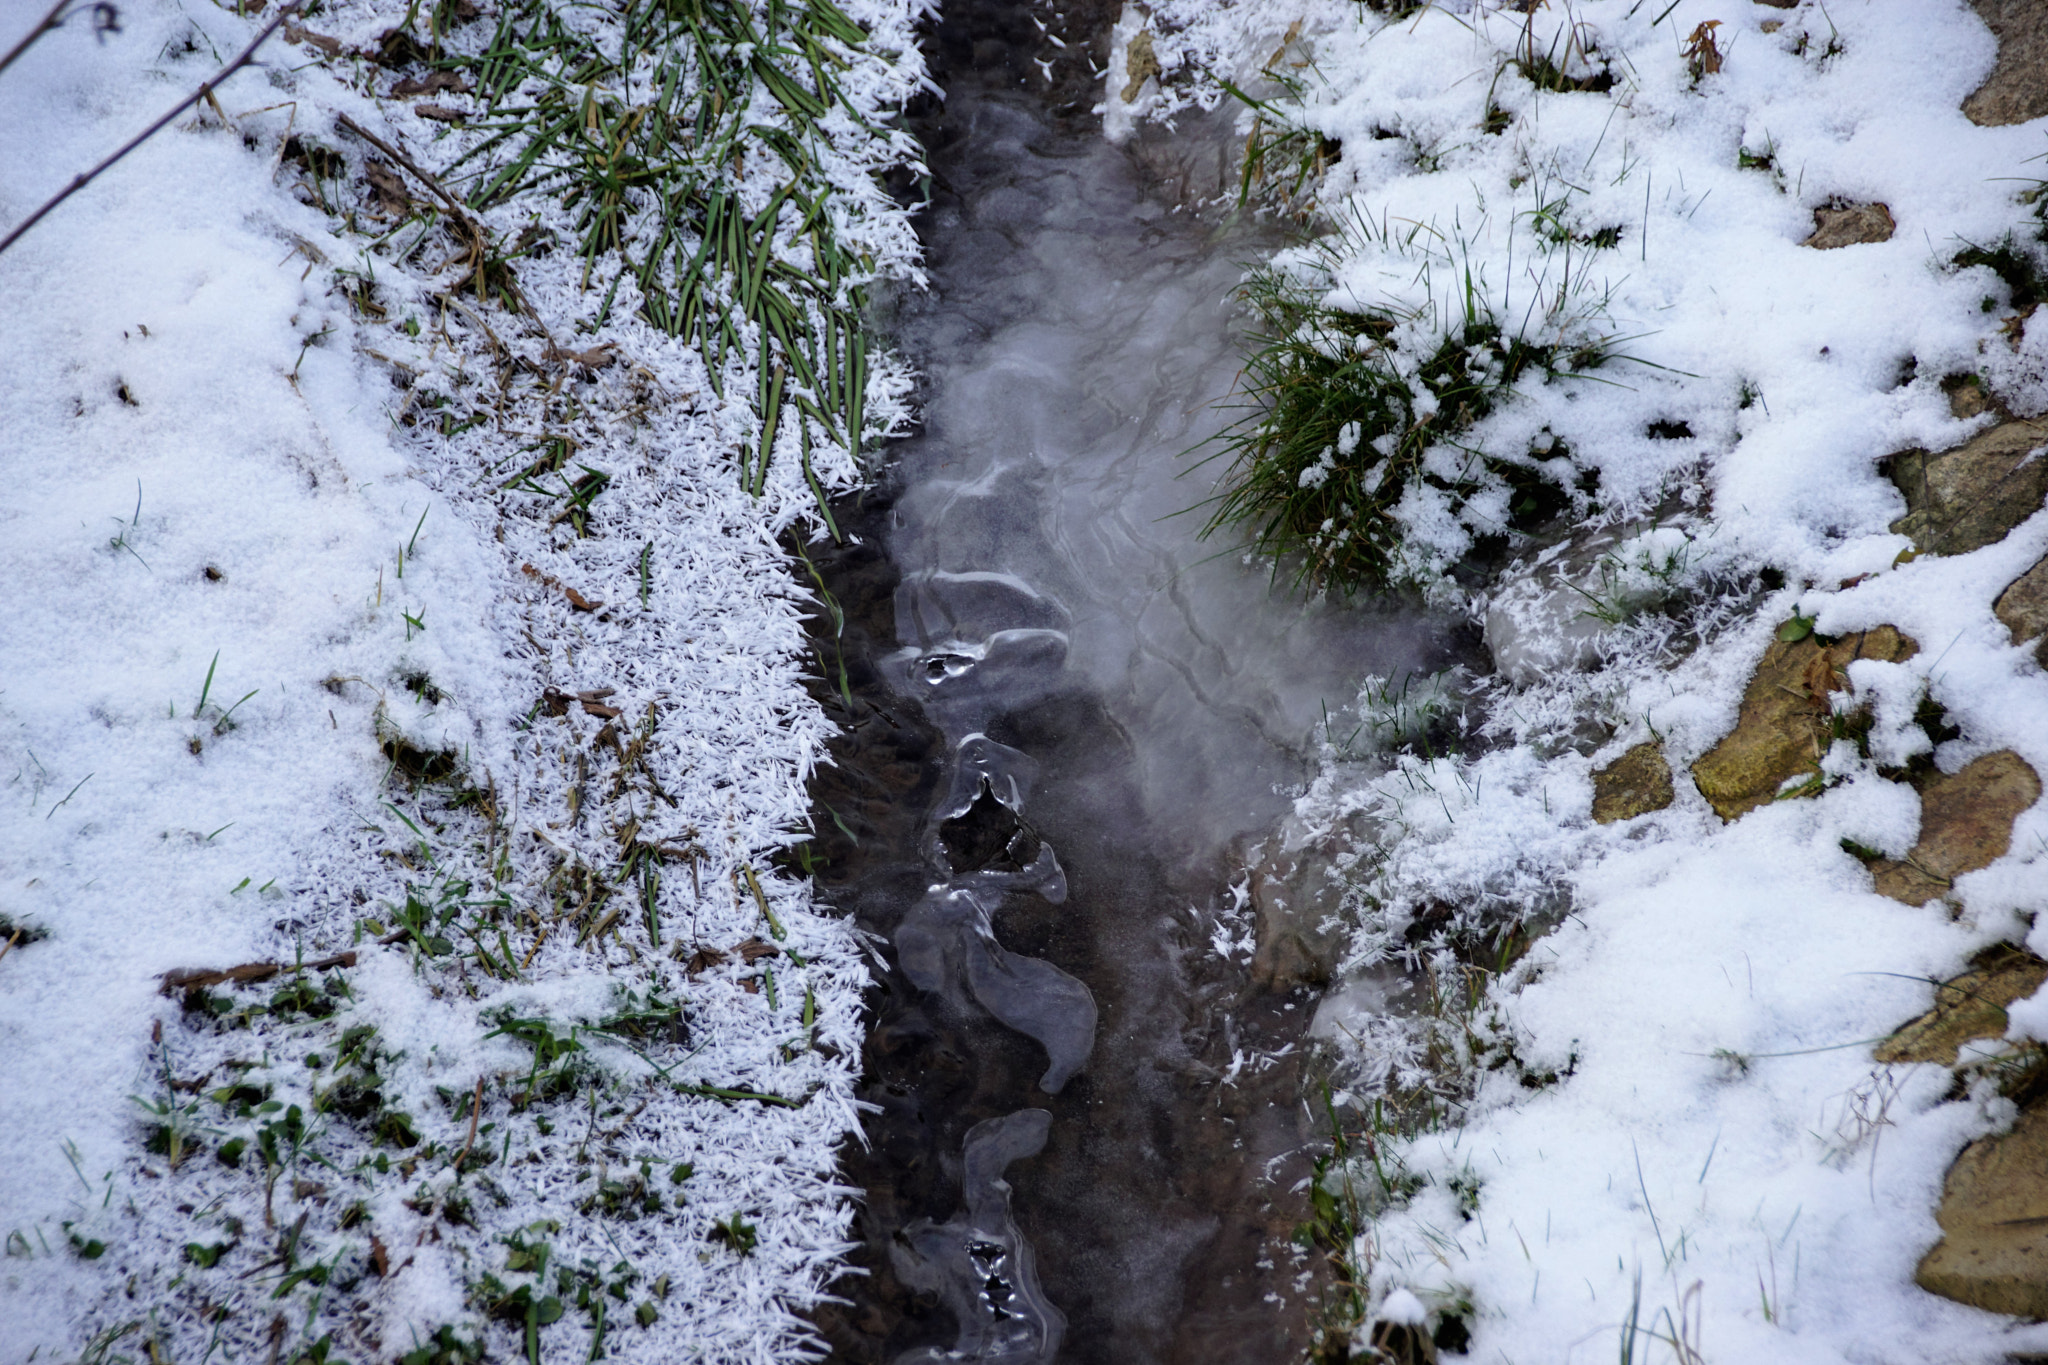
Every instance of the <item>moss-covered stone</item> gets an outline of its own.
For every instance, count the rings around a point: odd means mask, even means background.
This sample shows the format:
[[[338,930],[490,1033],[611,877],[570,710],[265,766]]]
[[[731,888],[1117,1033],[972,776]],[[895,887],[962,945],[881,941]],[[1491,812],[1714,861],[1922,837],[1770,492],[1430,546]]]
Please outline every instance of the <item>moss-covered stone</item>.
[[[1983,127],[2025,123],[2048,113],[2048,10],[2034,0],[1971,0],[1974,8],[1999,41],[1996,64],[1984,83],[1963,102],[1962,110],[1971,121]]]
[[[2048,558],[2044,558],[2006,588],[1993,605],[1997,617],[2010,631],[2015,645],[2038,640],[2035,657],[2048,669]]]
[[[1990,864],[2008,851],[2014,819],[2040,799],[2041,784],[2033,769],[2013,751],[2001,751],[1978,758],[1953,775],[1933,774],[1921,785],[1922,813],[1920,838],[1904,860],[1879,859],[1872,866],[1877,891],[1908,904],[1919,905],[1948,894],[1955,878]]]
[[[2003,944],[1984,956],[1969,971],[1937,986],[1933,1008],[1900,1028],[1875,1049],[1875,1060],[1888,1063],[1932,1063],[1953,1067],[1963,1044],[1978,1039],[2003,1037],[2007,1027],[2006,1006],[2032,995],[2048,977],[2048,964],[2028,953]]]
[[[1961,554],[1996,542],[2037,510],[2048,496],[2048,459],[2030,459],[2033,452],[2048,443],[2048,421],[2010,421],[1988,429],[1960,447],[1937,453],[1911,449],[1891,458],[1889,472],[1906,499],[1909,513],[1892,524],[1890,530],[1909,536],[1920,551],[1950,555]]]
[[[1936,1216],[1945,1236],[1920,1262],[1915,1278],[1924,1290],[1994,1312],[2034,1318],[2048,1317],[2048,1109],[2038,1108],[2023,1113],[2010,1132],[1979,1140],[1965,1149],[1949,1172]]]
[[[1843,685],[1848,664],[1858,659],[1901,661],[1917,653],[1917,644],[1891,626],[1884,626],[1825,642],[1813,634],[1797,641],[1774,640],[1747,686],[1735,729],[1691,766],[1696,786],[1725,821],[1775,799],[1789,781],[1807,774],[1819,776],[1819,760],[1828,748],[1828,693]]]
[[[1598,823],[1611,823],[1670,807],[1675,797],[1671,770],[1659,743],[1647,742],[1632,747],[1606,767],[1591,774],[1594,790],[1592,817]]]

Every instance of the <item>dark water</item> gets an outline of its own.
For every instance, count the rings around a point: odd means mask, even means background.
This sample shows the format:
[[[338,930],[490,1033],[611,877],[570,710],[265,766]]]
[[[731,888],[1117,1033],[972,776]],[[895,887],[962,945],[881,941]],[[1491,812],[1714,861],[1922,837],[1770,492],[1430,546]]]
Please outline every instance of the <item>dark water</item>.
[[[868,1147],[847,1152],[845,1178],[865,1192],[844,1305],[817,1316],[837,1361],[1280,1362],[1305,1349],[1324,1270],[1295,1246],[1317,1127],[1300,1097],[1308,996],[1255,989],[1243,963],[1209,947],[1248,847],[1283,816],[1321,706],[1349,702],[1361,676],[1430,666],[1430,636],[1409,612],[1302,604],[1175,515],[1207,494],[1177,456],[1215,430],[1237,363],[1228,296],[1255,244],[1187,205],[1189,191],[1214,193],[1222,140],[1192,132],[1133,150],[1109,147],[1090,118],[1112,10],[952,3],[929,48],[947,98],[913,112],[932,170],[923,218],[932,290],[900,301],[895,330],[927,378],[924,431],[893,449],[877,490],[839,510],[848,544],[809,551],[841,618],[816,617],[821,696],[846,732],[814,784],[818,893],[873,934],[880,960],[863,1079]]]

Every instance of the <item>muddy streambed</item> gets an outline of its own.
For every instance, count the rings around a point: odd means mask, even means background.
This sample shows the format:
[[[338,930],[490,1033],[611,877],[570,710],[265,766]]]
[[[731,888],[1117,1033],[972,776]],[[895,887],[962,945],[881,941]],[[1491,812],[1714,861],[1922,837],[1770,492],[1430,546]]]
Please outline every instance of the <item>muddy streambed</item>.
[[[1209,492],[1179,455],[1218,427],[1237,362],[1229,293],[1259,244],[1187,209],[1187,198],[1217,192],[1220,139],[1119,150],[1103,141],[1093,118],[1108,13],[982,0],[948,5],[930,49],[945,94],[913,114],[931,169],[922,219],[932,288],[899,300],[893,328],[926,377],[922,432],[893,448],[877,488],[837,509],[846,544],[809,549],[835,610],[814,618],[821,696],[845,732],[813,786],[818,896],[856,919],[878,950],[862,1088],[867,1145],[848,1148],[844,1175],[862,1194],[853,1267],[817,1323],[839,1361],[1279,1362],[1306,1347],[1320,1267],[1289,1244],[1305,1213],[1315,1122],[1300,1099],[1308,994],[1255,987],[1243,956],[1218,954],[1210,938],[1241,901],[1246,851],[1282,819],[1318,718],[1354,698],[1360,678],[1440,667],[1447,635],[1407,609],[1304,604],[1179,514]]]

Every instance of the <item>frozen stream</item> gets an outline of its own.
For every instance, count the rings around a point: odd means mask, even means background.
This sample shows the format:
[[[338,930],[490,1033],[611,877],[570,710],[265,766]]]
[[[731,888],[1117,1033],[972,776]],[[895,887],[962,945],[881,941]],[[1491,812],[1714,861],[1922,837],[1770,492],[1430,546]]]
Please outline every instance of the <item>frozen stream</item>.
[[[1361,676],[1441,667],[1444,632],[1395,607],[1304,605],[1223,544],[1196,539],[1207,482],[1178,456],[1218,427],[1237,364],[1229,296],[1256,242],[1221,235],[1176,199],[1217,190],[1218,143],[1193,136],[1141,158],[1107,145],[1093,126],[1080,56],[1102,17],[989,2],[948,8],[932,57],[949,96],[915,121],[934,172],[924,215],[933,289],[900,303],[897,331],[927,376],[924,432],[898,447],[885,487],[843,513],[859,544],[813,556],[847,623],[820,631],[820,660],[848,735],[816,785],[820,894],[859,917],[888,961],[867,1051],[868,1150],[848,1154],[848,1179],[867,1190],[848,1308],[820,1315],[838,1360],[1279,1362],[1303,1345],[1319,1271],[1285,1244],[1303,1213],[1310,1121],[1298,1098],[1300,1037],[1313,1001],[1252,988],[1243,963],[1214,955],[1207,936],[1246,848],[1284,815],[1316,721],[1353,699]],[[1186,178],[1158,173],[1174,157],[1201,170]],[[1071,46],[1044,46],[1034,14]],[[837,692],[840,650],[853,707]]]

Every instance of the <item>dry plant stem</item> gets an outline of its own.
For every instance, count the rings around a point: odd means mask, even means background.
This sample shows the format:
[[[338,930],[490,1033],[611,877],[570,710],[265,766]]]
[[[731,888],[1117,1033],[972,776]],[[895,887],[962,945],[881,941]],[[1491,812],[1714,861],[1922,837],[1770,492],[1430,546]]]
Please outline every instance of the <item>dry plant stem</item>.
[[[0,59],[1,74],[44,34],[60,26],[64,17],[63,12],[74,0],[58,0],[37,25]]]
[[[477,1131],[484,1086],[484,1079],[479,1077],[475,1089],[472,1112],[464,1147],[453,1164],[458,1176],[474,1143]]]
[[[215,89],[252,60],[256,52],[278,27],[297,14],[300,7],[299,0],[292,0],[263,28],[243,51],[209,80],[140,133],[88,171],[76,176],[69,185],[35,211],[0,240],[0,253],[4,253],[12,244],[71,196],[115,164],[193,105],[212,97]]]
[[[20,940],[26,930],[17,928],[6,944],[0,947],[0,960],[3,960]]]
[[[436,177],[421,167],[397,147],[364,128],[345,113],[337,114],[337,123],[408,171],[443,204],[463,236],[468,239],[473,267],[480,270],[486,242],[484,229]],[[540,318],[515,283],[510,286],[524,315],[532,319],[550,346],[554,345],[552,332]],[[495,350],[510,358],[509,351],[479,316],[463,308],[489,335]],[[501,368],[500,383],[500,409],[504,398],[504,372]]]
[[[410,172],[448,208],[449,212],[473,233],[480,231],[461,204],[441,184],[438,179],[421,168],[404,153],[389,143],[365,129],[345,113],[337,114],[337,123]]]

